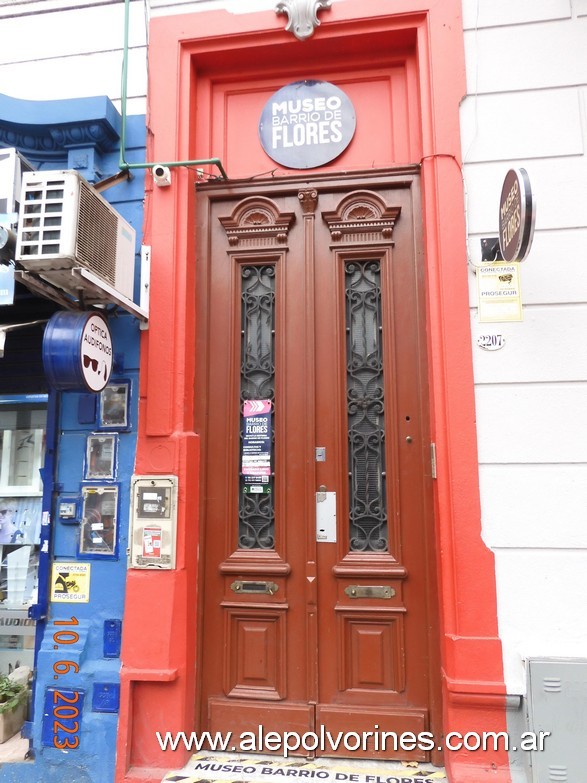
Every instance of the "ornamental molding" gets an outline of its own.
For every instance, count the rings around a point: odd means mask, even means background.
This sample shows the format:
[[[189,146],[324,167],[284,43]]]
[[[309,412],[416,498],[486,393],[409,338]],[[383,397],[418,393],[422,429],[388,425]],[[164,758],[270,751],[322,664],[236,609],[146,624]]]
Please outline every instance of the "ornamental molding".
[[[322,213],[322,217],[330,230],[332,241],[338,243],[342,242],[363,243],[383,242],[388,243],[392,240],[394,225],[401,212],[401,207],[389,207],[379,195],[370,191],[356,191],[347,195],[339,204],[336,210]]]
[[[118,137],[112,135],[109,127],[97,122],[65,124],[58,126],[39,128],[23,128],[14,123],[0,120],[0,147],[15,147],[26,157],[32,160],[40,157],[43,160],[54,157],[63,157],[64,152],[71,148],[80,147],[94,147],[100,152],[105,152],[115,148]]]
[[[120,117],[109,100],[105,97],[46,101],[33,101],[18,99],[0,94],[0,147],[14,147],[32,162],[66,158],[69,150],[79,148],[93,148],[100,154],[112,151],[118,147]]]
[[[330,8],[332,4],[332,0],[279,0],[276,6],[275,10],[277,14],[288,14],[288,22],[285,28],[286,31],[291,31],[295,37],[302,41],[307,39],[312,36],[316,27],[320,25],[317,15],[318,11]]]
[[[300,190],[298,193],[298,199],[299,199],[303,214],[314,214],[316,210],[318,198],[318,191],[314,188]]]
[[[268,247],[283,245],[287,242],[288,233],[295,219],[295,214],[291,212],[281,213],[278,207],[271,199],[264,197],[251,197],[245,199],[238,204],[229,217],[220,217],[219,220],[225,230],[230,246],[235,248]]]

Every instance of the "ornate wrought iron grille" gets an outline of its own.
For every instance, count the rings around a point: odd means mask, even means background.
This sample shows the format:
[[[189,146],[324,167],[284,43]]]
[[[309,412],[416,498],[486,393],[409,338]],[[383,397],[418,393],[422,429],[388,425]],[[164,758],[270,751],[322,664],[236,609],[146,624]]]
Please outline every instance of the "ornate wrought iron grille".
[[[274,357],[275,331],[275,267],[271,265],[261,266],[243,266],[241,272],[241,435],[243,431],[242,406],[245,400],[271,399],[273,409],[274,401],[275,362]],[[244,490],[244,482],[241,475],[239,498],[239,549],[274,549],[274,503],[273,499],[274,479],[272,475],[269,480],[268,492],[261,494],[247,494]],[[271,464],[274,465],[274,448],[272,444]]]
[[[380,261],[365,261],[345,263],[346,324],[347,342],[347,401],[350,513],[350,550],[355,551],[386,551],[388,538],[386,498],[384,399],[382,347]]]

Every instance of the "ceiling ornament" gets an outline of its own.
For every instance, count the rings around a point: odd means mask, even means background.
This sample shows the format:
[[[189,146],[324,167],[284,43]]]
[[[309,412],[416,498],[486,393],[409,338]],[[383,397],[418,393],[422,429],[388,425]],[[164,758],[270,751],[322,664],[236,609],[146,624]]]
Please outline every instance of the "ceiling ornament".
[[[286,31],[290,31],[300,40],[305,40],[313,35],[315,27],[320,25],[317,15],[320,10],[330,8],[333,0],[279,0],[275,8],[277,14],[286,13],[288,16],[288,22],[285,28]]]

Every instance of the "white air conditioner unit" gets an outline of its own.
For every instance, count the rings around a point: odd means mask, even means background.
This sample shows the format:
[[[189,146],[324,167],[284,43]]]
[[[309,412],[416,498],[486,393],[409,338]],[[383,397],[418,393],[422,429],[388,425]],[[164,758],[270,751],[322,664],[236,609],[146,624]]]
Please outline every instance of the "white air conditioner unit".
[[[23,174],[15,260],[21,268],[66,291],[79,293],[79,277],[72,274],[72,270],[88,271],[93,278],[103,282],[129,300],[133,299],[135,261],[135,231],[100,194],[95,191],[75,170],[30,172]]]
[[[19,208],[22,174],[33,170],[33,166],[14,148],[0,148],[0,225],[10,226],[16,224],[16,219]]]

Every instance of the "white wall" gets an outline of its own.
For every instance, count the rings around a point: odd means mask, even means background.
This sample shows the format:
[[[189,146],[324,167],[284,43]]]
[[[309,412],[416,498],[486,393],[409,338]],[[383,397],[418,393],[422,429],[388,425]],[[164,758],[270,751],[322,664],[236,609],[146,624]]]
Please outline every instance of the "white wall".
[[[0,0],[0,27],[2,35],[0,50],[0,93],[21,99],[44,100],[107,95],[120,112],[121,77],[123,57],[125,0]],[[130,0],[130,10],[127,94],[127,114],[145,114],[148,77],[146,51],[149,17],[221,9],[237,14],[276,8],[276,0]],[[284,27],[288,17],[283,16]]]
[[[531,252],[521,268],[523,322],[479,324],[475,272],[470,270],[470,297],[477,410],[483,537],[495,553],[499,627],[502,640],[506,683],[510,693],[525,693],[524,659],[535,656],[585,657],[587,646],[587,391],[587,77],[587,0],[463,0],[468,94],[461,107],[462,145],[468,209],[469,253],[473,264],[481,261],[480,237],[497,236],[499,195],[508,168],[523,166],[528,172],[537,204],[536,232]],[[488,353],[475,345],[479,333],[504,334],[505,348]]]
[[[2,44],[0,48],[0,92],[15,98],[35,100],[46,100],[107,95],[120,111],[121,83],[124,40],[124,2],[100,2],[85,0],[9,0],[0,0],[0,28],[2,32]],[[130,2],[129,53],[127,92],[128,97],[127,110],[129,114],[144,114],[146,106],[147,72],[146,61],[147,9],[141,0]]]
[[[235,14],[249,13],[262,10],[273,10],[277,4],[277,0],[150,0],[151,11],[153,16],[162,15],[167,15],[179,13],[191,13],[195,11],[203,11],[223,9]],[[286,20],[285,15],[282,19]],[[341,0],[335,0],[336,3]]]

